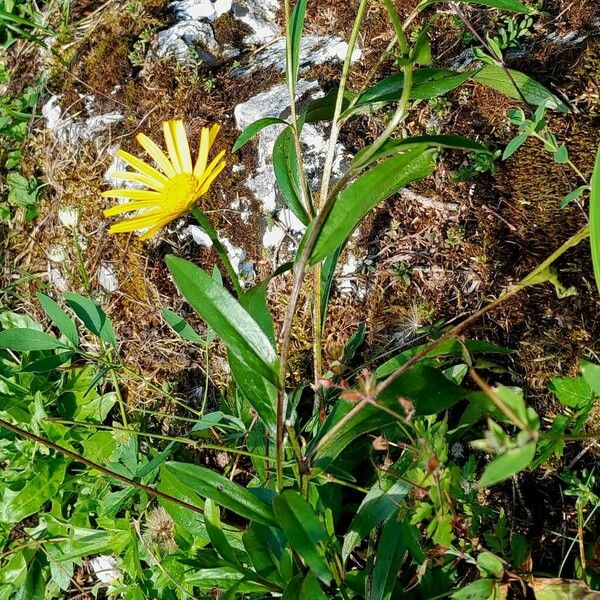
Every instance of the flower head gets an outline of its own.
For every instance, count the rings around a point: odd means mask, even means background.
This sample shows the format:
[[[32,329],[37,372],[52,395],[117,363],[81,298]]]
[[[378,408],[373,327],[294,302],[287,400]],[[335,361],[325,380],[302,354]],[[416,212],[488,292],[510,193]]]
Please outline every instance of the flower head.
[[[140,184],[149,189],[112,189],[102,193],[102,197],[123,198],[130,201],[125,203],[116,205],[104,211],[106,217],[116,216],[124,213],[142,211],[111,226],[109,233],[120,233],[146,229],[141,239],[150,238],[160,229],[190,209],[209,189],[214,180],[227,164],[223,159],[225,151],[221,152],[208,164],[209,152],[220,129],[219,125],[202,129],[197,160],[193,166],[187,137],[182,120],[172,120],[162,124],[167,154],[153,141],[143,134],[138,134],[137,139],[156,164],[157,169],[138,158],[122,150],[117,151],[118,156],[136,171],[114,172],[113,178]]]

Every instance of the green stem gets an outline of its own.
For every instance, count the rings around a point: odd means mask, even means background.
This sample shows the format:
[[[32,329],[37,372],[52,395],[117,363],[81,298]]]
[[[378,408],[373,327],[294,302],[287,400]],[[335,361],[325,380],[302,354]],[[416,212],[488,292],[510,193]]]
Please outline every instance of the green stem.
[[[140,437],[154,438],[193,446],[199,449],[206,449],[244,456],[251,458],[268,461],[273,461],[271,457],[255,454],[247,451],[215,444],[206,444],[193,439],[180,436],[171,436],[164,434],[149,432],[144,432],[113,425],[105,425],[58,418],[48,418],[45,420],[63,424],[94,429],[112,431],[122,431]]]
[[[347,83],[360,28],[366,12],[368,0],[361,0],[359,6],[349,41],[344,63],[338,91],[330,135],[325,160],[319,198],[325,200],[329,194],[333,165],[335,159],[336,147],[341,127],[339,119],[342,112]],[[314,381],[316,389],[320,390],[319,383],[323,370],[322,334],[323,330],[322,281],[321,262],[316,267],[313,274],[313,343],[314,365]],[[322,394],[317,390],[320,406],[322,402]]]
[[[210,238],[214,248],[225,268],[230,278],[236,292],[239,298],[243,294],[243,290],[241,286],[239,278],[230,260],[227,252],[219,240],[218,235],[216,231],[202,211],[195,205],[194,205],[189,209],[201,227]]]
[[[404,86],[402,95],[400,99],[396,110],[382,134],[366,151],[361,160],[354,168],[355,170],[360,169],[367,165],[377,152],[391,136],[405,118],[408,108],[412,92],[414,68],[412,64],[408,64],[403,68],[404,74]]]
[[[126,430],[128,427],[128,422],[126,414],[125,404],[118,380],[115,371],[111,370],[110,372],[113,385],[119,406],[121,417],[123,424],[123,426]]]

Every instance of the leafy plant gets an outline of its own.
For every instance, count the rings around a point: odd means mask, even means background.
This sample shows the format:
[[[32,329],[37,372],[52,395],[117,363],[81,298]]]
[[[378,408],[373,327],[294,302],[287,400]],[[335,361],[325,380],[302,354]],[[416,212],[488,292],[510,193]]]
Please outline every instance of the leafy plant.
[[[517,110],[511,116],[525,138],[538,137],[557,162],[576,167],[545,125],[545,110],[568,110],[559,98],[526,74],[507,69],[498,56],[489,64],[462,72],[432,67],[427,25],[411,32],[415,16],[438,2],[423,0],[403,24],[392,0],[383,0],[394,33],[397,72],[376,82],[373,71],[359,94],[347,90],[351,61],[369,1],[360,0],[339,87],[299,112],[296,101],[299,55],[308,0],[299,0],[292,11],[285,1],[286,75],[291,107],[289,120],[263,119],[250,125],[233,145],[236,152],[267,126],[283,126],[273,149],[273,167],[286,204],[306,228],[292,262],[281,265],[266,279],[251,287],[240,281],[208,215],[194,203],[213,179],[205,174],[209,149],[217,129],[203,131],[200,158],[194,168],[182,121],[165,123],[168,158],[154,142],[141,138],[163,173],[127,153],[120,153],[139,173],[126,172],[124,177],[160,189],[175,182],[166,204],[120,229],[157,229],[189,210],[210,238],[230,281],[223,281],[218,270],[211,275],[191,262],[169,254],[165,261],[179,293],[208,326],[203,338],[182,315],[163,309],[164,321],[184,340],[206,351],[217,337],[226,351],[231,381],[213,412],[199,411],[158,386],[151,388],[191,413],[187,434],[173,437],[131,421],[122,393],[123,381],[136,375],[120,358],[119,341],[108,313],[91,297],[71,292],[56,300],[42,293],[37,297],[49,323],[49,332],[31,318],[11,312],[0,313],[0,459],[6,467],[0,507],[0,536],[6,549],[0,558],[0,598],[56,598],[68,591],[84,558],[103,556],[110,566],[103,594],[132,600],[213,597],[348,599],[505,598],[508,579],[535,584],[521,573],[530,545],[504,513],[481,501],[484,488],[518,483],[519,475],[563,453],[566,441],[578,439],[600,393],[600,366],[584,361],[581,376],[554,378],[549,387],[565,411],[544,423],[521,388],[488,383],[480,373],[511,350],[464,336],[467,327],[525,289],[554,280],[553,263],[591,234],[594,265],[598,261],[597,198],[598,167],[591,182],[591,223],[573,235],[529,273],[456,325],[432,324],[427,341],[364,365],[359,354],[367,331],[362,324],[347,343],[338,362],[326,371],[322,355],[328,305],[339,258],[348,240],[373,209],[405,187],[434,174],[440,151],[470,153],[471,173],[493,171],[500,152],[451,133],[405,136],[398,133],[419,101],[438,98],[472,80],[537,107],[533,120]],[[379,115],[388,115],[375,140],[355,155],[340,179],[332,181],[332,168],[341,128],[354,117],[367,112]],[[295,385],[289,377],[293,322],[302,290],[310,287],[313,348],[312,376]],[[305,124],[330,120],[331,126],[319,194],[308,187],[300,136]],[[576,495],[581,578],[586,575],[585,510],[598,505],[593,473],[564,473],[568,492]],[[292,270],[292,286],[282,324],[277,328],[266,297],[269,280]],[[156,191],[126,189],[107,193],[133,200],[124,210],[156,207]],[[198,463],[196,449],[240,458],[219,472]],[[529,14],[531,9],[518,0],[478,0],[479,5]],[[397,276],[410,283],[410,272],[399,262]],[[451,231],[447,242],[461,243],[464,232]],[[14,177],[24,195],[25,182]]]

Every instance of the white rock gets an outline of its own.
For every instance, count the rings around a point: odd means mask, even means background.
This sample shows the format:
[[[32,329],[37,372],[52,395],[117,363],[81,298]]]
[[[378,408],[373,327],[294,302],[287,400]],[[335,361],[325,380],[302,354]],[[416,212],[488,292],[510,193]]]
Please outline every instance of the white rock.
[[[281,4],[280,0],[235,0],[233,3],[233,16],[251,29],[252,33],[244,38],[244,43],[248,45],[263,45],[272,41],[280,32],[280,28],[277,24],[276,20],[277,14]]]
[[[282,243],[286,236],[286,231],[284,227],[277,223],[274,223],[271,227],[267,227],[264,234],[262,239],[262,243],[264,248],[276,248]]]
[[[63,112],[60,106],[60,96],[54,95],[42,106],[42,114],[46,122],[46,126],[60,142],[75,149],[80,143],[93,141],[99,144],[102,140],[102,134],[110,130],[112,126],[123,120],[123,115],[117,112],[106,113],[102,115],[96,115],[84,120],[76,120],[71,116]]]
[[[300,221],[292,211],[286,208],[281,210],[279,214],[280,220],[285,224],[288,231],[295,233],[303,233],[306,228],[304,224]]]
[[[258,138],[257,167],[250,175],[245,185],[255,197],[261,201],[266,212],[273,212],[278,208],[284,209],[286,206],[277,186],[272,165],[272,154],[275,141],[283,129],[284,125],[275,125],[262,130]],[[257,95],[246,102],[239,105],[233,110],[238,130],[243,130],[252,123],[264,117],[276,117],[288,120],[290,111],[287,86],[284,84],[275,86],[266,92]],[[311,190],[316,191],[320,186],[321,170],[326,152],[328,136],[320,125],[308,124],[303,127],[302,136],[305,168]],[[298,96],[306,101],[320,97],[324,94],[316,81],[298,80]],[[339,178],[349,158],[342,145],[337,144],[333,172],[333,179]]]
[[[60,292],[64,292],[69,290],[69,285],[66,279],[58,268],[49,266],[48,267],[48,277],[51,284],[56,290]]]
[[[114,556],[104,555],[100,555],[90,559],[90,565],[99,581],[106,584],[110,584],[118,580],[121,576],[117,561]]]
[[[58,209],[58,217],[63,226],[70,228],[75,228],[78,224],[80,216],[80,210],[76,207],[70,206],[69,206]]]
[[[215,38],[212,26],[206,22],[194,20],[187,20],[175,23],[172,27],[158,32],[155,53],[159,57],[171,56],[183,64],[194,65],[201,61],[210,66],[215,66],[228,59],[238,55],[239,51],[235,49],[221,47]]]
[[[305,35],[301,41],[299,57],[299,68],[300,74],[315,66],[335,62],[344,62],[349,45],[339,36],[327,36]],[[239,77],[245,77],[258,70],[272,69],[279,72],[284,72],[286,67],[286,41],[283,37],[278,39],[257,53],[250,64],[243,67],[232,70],[232,75]],[[360,60],[362,56],[361,49],[355,48],[352,58],[353,62]]]
[[[111,293],[117,291],[119,287],[117,276],[113,265],[107,262],[103,261],[100,266],[98,273],[98,280],[99,284],[106,292]]]
[[[228,255],[234,270],[240,277],[243,281],[252,281],[256,276],[254,265],[247,257],[245,250],[232,244],[229,239],[221,237],[221,242]]]
[[[69,252],[66,246],[61,244],[50,247],[47,252],[47,258],[52,262],[57,263],[61,263],[66,261],[69,257]]]
[[[201,246],[210,247],[213,245],[212,241],[208,235],[197,225],[191,225],[187,227],[187,231],[192,238],[195,243]]]
[[[342,293],[351,293],[356,291],[356,287],[353,283],[354,276],[355,276],[358,264],[356,259],[353,254],[348,253],[347,259],[340,269],[340,277],[338,281],[338,290]]]
[[[224,14],[230,11],[232,7],[232,0],[178,0],[168,5],[175,13],[178,19],[183,20],[196,20],[205,19],[210,21],[214,21]]]

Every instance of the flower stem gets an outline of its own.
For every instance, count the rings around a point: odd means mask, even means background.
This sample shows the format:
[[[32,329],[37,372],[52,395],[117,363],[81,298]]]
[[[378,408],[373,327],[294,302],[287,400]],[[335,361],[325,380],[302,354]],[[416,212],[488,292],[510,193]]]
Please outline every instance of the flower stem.
[[[216,231],[202,211],[195,205],[189,209],[201,227],[210,238],[214,248],[225,268],[230,278],[238,297],[242,295],[243,292],[238,275],[233,267],[226,250],[221,243],[219,239]]]

